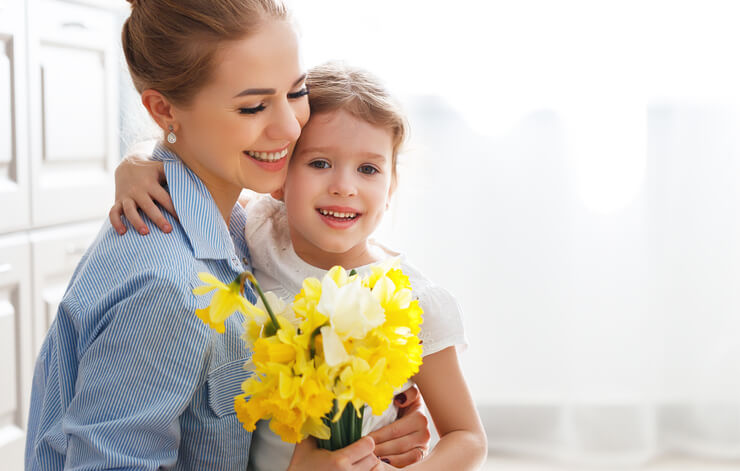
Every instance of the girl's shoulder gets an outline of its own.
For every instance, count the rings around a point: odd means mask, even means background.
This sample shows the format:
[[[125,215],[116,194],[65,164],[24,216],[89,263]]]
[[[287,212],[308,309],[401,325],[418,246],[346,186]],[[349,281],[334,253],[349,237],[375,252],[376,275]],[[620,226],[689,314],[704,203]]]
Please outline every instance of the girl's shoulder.
[[[245,190],[240,197],[240,202],[244,204],[247,220],[245,227],[245,236],[248,242],[256,238],[265,237],[273,237],[272,232],[277,231],[281,232],[287,228],[287,218],[285,210],[285,205],[280,201],[276,200],[270,196],[247,191]]]

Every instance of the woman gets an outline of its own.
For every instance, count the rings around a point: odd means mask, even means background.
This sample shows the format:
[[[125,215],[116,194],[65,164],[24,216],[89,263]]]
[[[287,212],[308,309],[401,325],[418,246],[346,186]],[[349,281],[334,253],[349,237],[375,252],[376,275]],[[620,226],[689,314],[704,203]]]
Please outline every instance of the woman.
[[[132,12],[122,31],[123,46],[133,81],[149,114],[167,135],[167,144],[158,146],[154,157],[163,162],[170,194],[180,220],[170,219],[172,233],[140,237],[132,231],[120,237],[107,223],[76,269],[39,355],[34,376],[26,450],[26,469],[155,469],[246,470],[250,439],[233,412],[233,400],[248,372],[241,369],[249,354],[239,337],[241,316],[231,316],[224,335],[213,334],[193,313],[207,301],[191,295],[199,272],[208,271],[228,283],[250,266],[244,237],[245,213],[236,202],[242,187],[266,193],[281,187],[292,148],[309,113],[295,32],[283,6],[274,0],[132,0]],[[290,469],[380,469],[372,438],[367,437],[335,453],[317,449],[310,440],[296,448]],[[396,451],[426,446],[423,435],[408,432],[417,426],[406,420],[389,443]]]

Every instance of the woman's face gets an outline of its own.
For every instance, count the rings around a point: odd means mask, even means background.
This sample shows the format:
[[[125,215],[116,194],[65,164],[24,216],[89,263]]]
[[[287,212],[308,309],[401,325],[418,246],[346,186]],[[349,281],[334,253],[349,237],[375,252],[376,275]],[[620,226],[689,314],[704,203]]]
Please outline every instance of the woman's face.
[[[210,81],[202,88],[187,107],[173,107],[177,125],[177,141],[173,148],[185,162],[203,181],[211,192],[238,193],[243,187],[262,193],[274,191],[282,185],[287,171],[287,164],[296,141],[309,116],[309,108],[305,85],[305,76],[299,58],[297,37],[294,28],[289,22],[281,20],[268,20],[258,31],[245,39],[224,43],[216,56],[215,65]]]

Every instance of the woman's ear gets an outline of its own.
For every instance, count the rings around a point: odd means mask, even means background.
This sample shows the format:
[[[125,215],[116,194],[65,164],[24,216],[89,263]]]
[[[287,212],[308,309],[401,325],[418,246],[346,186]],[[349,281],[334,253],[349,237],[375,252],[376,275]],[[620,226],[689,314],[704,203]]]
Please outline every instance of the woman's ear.
[[[280,201],[284,201],[284,192],[283,187],[280,188],[270,193],[271,196],[275,199]]]
[[[146,89],[141,94],[141,99],[142,103],[156,123],[164,130],[170,130],[169,127],[173,125],[173,130],[177,133],[177,124],[175,120],[174,112],[172,104],[158,91],[151,89]]]

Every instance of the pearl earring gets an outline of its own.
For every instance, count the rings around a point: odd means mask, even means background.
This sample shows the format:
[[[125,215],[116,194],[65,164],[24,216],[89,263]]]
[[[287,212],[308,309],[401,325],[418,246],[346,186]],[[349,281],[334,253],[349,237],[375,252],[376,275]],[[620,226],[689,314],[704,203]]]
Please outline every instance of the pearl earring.
[[[173,126],[169,124],[168,128],[170,132],[168,133],[167,138],[168,143],[172,144],[176,143],[177,139],[176,135],[174,133]]]

